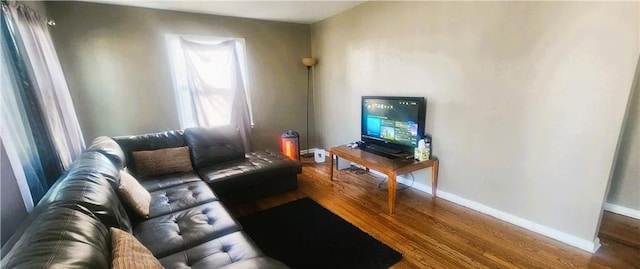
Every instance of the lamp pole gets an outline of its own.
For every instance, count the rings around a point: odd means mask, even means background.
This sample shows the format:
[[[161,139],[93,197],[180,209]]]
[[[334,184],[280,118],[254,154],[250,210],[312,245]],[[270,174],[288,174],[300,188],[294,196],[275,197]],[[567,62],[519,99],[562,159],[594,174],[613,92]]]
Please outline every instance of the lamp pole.
[[[308,72],[307,81],[307,85],[306,106],[306,146],[307,152],[302,156],[305,157],[310,157],[314,154],[310,152],[309,143],[309,107],[310,87],[310,74],[311,66],[307,66],[307,74]]]
[[[302,154],[302,157],[312,157],[313,153],[310,152],[309,143],[309,105],[311,76],[311,68],[317,63],[317,59],[315,58],[303,58],[302,60],[303,64],[307,67],[307,84],[306,107],[306,148],[307,152],[306,154]]]

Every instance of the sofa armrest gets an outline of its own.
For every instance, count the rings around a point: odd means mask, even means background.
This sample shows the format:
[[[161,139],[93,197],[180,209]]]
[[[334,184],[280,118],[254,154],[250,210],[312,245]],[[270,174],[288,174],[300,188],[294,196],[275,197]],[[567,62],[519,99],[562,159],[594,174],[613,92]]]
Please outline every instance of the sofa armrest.
[[[91,144],[86,150],[92,151],[96,151],[100,152],[110,159],[118,169],[123,169],[126,164],[126,158],[124,153],[119,144],[114,140],[108,137],[104,136],[96,137]]]

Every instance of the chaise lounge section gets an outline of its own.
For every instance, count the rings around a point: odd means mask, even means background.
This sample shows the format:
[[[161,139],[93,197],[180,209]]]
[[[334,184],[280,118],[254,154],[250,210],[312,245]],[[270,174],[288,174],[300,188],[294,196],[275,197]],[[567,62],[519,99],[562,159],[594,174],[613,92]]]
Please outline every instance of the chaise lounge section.
[[[226,201],[237,202],[297,188],[295,176],[302,171],[300,164],[274,152],[245,153],[233,129],[227,128],[208,129],[195,128],[184,130],[114,138],[98,137],[51,188],[30,214],[21,227],[2,248],[2,268],[39,268],[50,267],[73,268],[110,268],[112,259],[110,228],[118,228],[131,234],[167,268],[288,268],[283,264],[264,255],[225,207]],[[121,186],[121,174],[131,173],[149,193],[151,200],[147,218],[137,215],[118,190]],[[149,170],[139,156],[153,156],[150,160],[158,168]],[[181,162],[176,172],[164,167]],[[161,156],[169,152],[183,152],[174,156]],[[218,192],[217,188],[222,188],[226,200]],[[275,186],[263,193],[260,188]],[[171,161],[157,162],[163,158]]]
[[[194,171],[170,175],[150,176],[142,176],[141,183],[149,190],[155,190],[189,182],[203,180],[215,190],[220,199],[227,204],[231,204],[264,198],[275,194],[297,189],[297,174],[302,172],[300,164],[291,160],[281,153],[267,150],[245,153],[243,144],[236,129],[225,127],[208,129],[204,128],[189,128],[183,131],[173,131],[133,136],[115,137],[114,140],[120,145],[126,156],[128,170],[135,174],[137,172],[135,160],[133,156],[134,152],[158,150],[185,147],[189,147],[190,155]]]

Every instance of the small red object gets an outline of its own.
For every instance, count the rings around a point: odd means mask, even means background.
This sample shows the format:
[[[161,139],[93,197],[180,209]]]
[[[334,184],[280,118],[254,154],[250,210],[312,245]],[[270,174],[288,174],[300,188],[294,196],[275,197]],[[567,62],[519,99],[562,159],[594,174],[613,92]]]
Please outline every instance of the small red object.
[[[281,145],[282,153],[287,156],[293,160],[300,160],[299,138],[299,134],[292,130],[288,130],[281,135]]]

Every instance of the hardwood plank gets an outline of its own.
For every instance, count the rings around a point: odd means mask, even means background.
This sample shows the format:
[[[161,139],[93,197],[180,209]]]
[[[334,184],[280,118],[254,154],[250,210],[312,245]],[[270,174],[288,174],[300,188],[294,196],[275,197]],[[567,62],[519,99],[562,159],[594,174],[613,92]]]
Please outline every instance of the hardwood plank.
[[[428,194],[410,188],[397,192],[395,214],[388,214],[386,190],[377,188],[383,179],[363,171],[337,171],[333,181],[329,180],[329,164],[304,164],[303,173],[298,176],[299,190],[232,207],[234,215],[245,215],[305,197],[309,197],[352,224],[403,254],[403,259],[391,268],[640,268],[640,221],[605,212],[600,235],[602,246],[597,253],[591,254],[516,226],[439,198],[434,199]]]
[[[621,244],[640,249],[640,221],[632,218],[606,211],[603,213],[603,219],[601,225],[600,234],[602,238],[606,238]]]

